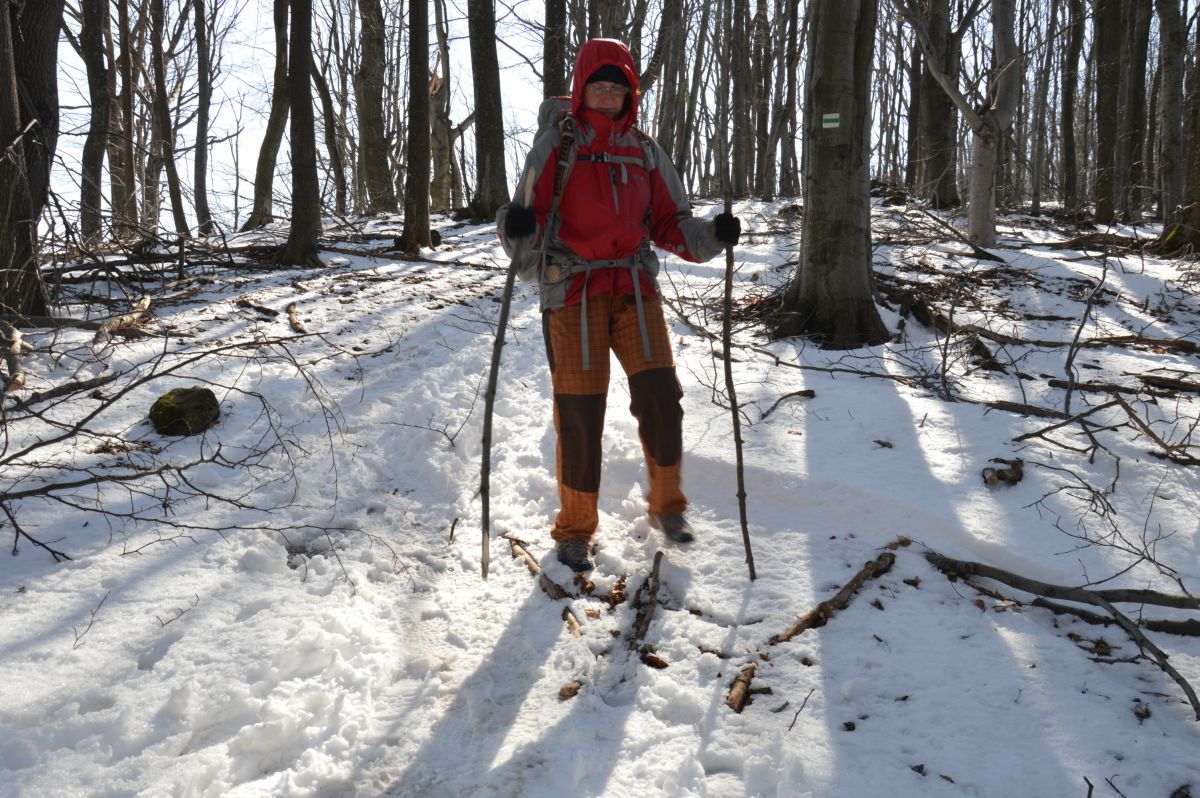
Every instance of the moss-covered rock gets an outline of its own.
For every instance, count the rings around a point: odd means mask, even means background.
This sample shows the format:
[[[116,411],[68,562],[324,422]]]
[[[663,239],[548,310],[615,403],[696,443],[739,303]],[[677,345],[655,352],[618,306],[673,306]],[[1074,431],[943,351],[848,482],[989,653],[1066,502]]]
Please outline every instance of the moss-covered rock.
[[[201,433],[210,427],[219,417],[219,404],[215,395],[210,389],[202,387],[190,387],[173,389],[159,397],[150,408],[149,415],[158,433],[166,435],[191,435]]]

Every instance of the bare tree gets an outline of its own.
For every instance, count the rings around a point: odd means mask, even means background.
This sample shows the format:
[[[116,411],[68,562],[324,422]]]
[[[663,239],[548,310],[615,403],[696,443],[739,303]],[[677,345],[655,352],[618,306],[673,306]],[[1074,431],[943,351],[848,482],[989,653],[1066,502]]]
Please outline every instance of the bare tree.
[[[210,31],[210,20],[206,0],[193,0],[198,81],[196,121],[196,148],[194,156],[194,180],[193,191],[198,230],[199,235],[210,235],[215,229],[208,201],[208,188],[207,184],[208,170],[209,132],[213,76]]]
[[[1083,0],[1068,0],[1070,15],[1068,26],[1068,37],[1063,66],[1060,114],[1060,132],[1062,147],[1062,189],[1064,210],[1069,213],[1076,211],[1080,203],[1076,149],[1075,110],[1079,60],[1084,41],[1086,19]]]
[[[393,213],[398,209],[387,152],[386,133],[384,127],[383,99],[385,34],[383,9],[380,0],[358,0],[362,23],[360,34],[361,51],[358,70],[354,77],[354,90],[357,103],[361,158],[368,198],[366,212],[370,214]],[[424,86],[418,90],[414,85],[411,96],[428,92]],[[413,0],[410,6],[415,7],[422,0]],[[410,17],[410,32],[416,22]]]
[[[1096,138],[1095,146],[1094,219],[1097,224],[1108,225],[1114,222],[1117,197],[1117,173],[1118,121],[1121,79],[1120,72],[1122,0],[1096,0],[1093,25],[1094,35],[1093,51],[1096,64],[1095,88],[1096,94],[1095,104]]]
[[[1116,186],[1116,201],[1125,220],[1136,221],[1141,220],[1142,143],[1146,130],[1146,75],[1148,42],[1152,16],[1152,0],[1127,0],[1123,5],[1124,18],[1123,22],[1124,32],[1120,68],[1121,92],[1118,117],[1118,144],[1114,163]]]
[[[1184,57],[1186,49],[1186,35],[1179,0],[1155,0],[1159,19],[1161,71],[1158,110],[1159,115],[1160,145],[1158,156],[1158,170],[1161,183],[1161,215],[1164,222],[1164,231],[1169,232],[1177,221],[1182,203],[1185,171],[1183,128],[1183,89]]]
[[[165,24],[164,0],[150,0],[149,8],[151,23],[151,60],[153,82],[152,111],[158,161],[165,169],[175,231],[179,237],[189,236],[189,227],[184,213],[182,190],[175,157],[175,133],[171,115],[166,83]]]
[[[428,0],[411,0],[409,21],[409,80],[410,88],[408,154],[404,198],[404,225],[401,237],[403,250],[408,254],[415,255],[422,246],[430,247],[430,117],[428,53]]]
[[[0,142],[4,142],[0,157],[0,312],[30,316],[47,314],[49,302],[36,257],[37,224],[49,195],[49,176],[58,138],[57,48],[65,0],[46,0],[36,3],[18,3],[13,0],[0,0]],[[21,42],[19,59],[14,43]]]
[[[288,45],[288,85],[292,158],[292,211],[289,238],[276,257],[281,265],[321,265],[317,245],[321,227],[321,201],[316,162],[315,125],[311,84],[312,64],[312,0],[290,0],[290,33]]]
[[[290,103],[288,91],[288,26],[289,0],[273,0],[273,22],[276,46],[272,93],[268,120],[257,162],[254,183],[254,196],[252,209],[243,227],[242,231],[260,228],[272,220],[273,179],[278,153],[287,121]]]
[[[1033,129],[1034,143],[1033,147],[1031,184],[1032,196],[1031,210],[1034,215],[1040,214],[1043,183],[1043,171],[1045,167],[1046,131],[1046,119],[1048,112],[1046,99],[1049,93],[1050,75],[1053,58],[1059,6],[1059,0],[1051,0],[1048,34],[1044,42],[1043,60],[1038,70],[1037,83],[1034,100],[1035,104]]]
[[[496,41],[496,32],[494,6],[490,0],[468,0],[468,21],[476,116],[475,121],[476,193],[471,203],[472,215],[479,222],[493,219],[497,210],[509,200],[504,151],[504,132]]]
[[[568,93],[566,58],[566,0],[545,0],[545,28],[543,50],[543,94],[544,98],[564,95]]]
[[[809,334],[819,338],[826,348],[853,348],[885,342],[889,337],[873,299],[869,182],[870,156],[870,90],[877,8],[876,0],[814,0],[810,7],[804,103],[804,187],[805,209],[800,265],[785,290],[774,331],[783,335]]]
[[[87,73],[89,100],[91,107],[89,126],[81,157],[81,185],[80,234],[85,243],[92,243],[100,239],[102,215],[102,184],[104,157],[108,147],[109,122],[111,113],[109,87],[110,72],[106,59],[104,38],[108,20],[108,0],[83,0],[81,4],[82,20],[80,35],[81,51]]]
[[[991,11],[991,25],[993,38],[992,57],[987,102],[981,110],[974,107],[942,69],[930,34],[913,0],[904,0],[896,6],[914,28],[921,43],[929,70],[937,79],[938,84],[954,103],[972,131],[972,158],[969,195],[968,234],[973,243],[988,247],[995,243],[995,190],[998,149],[1007,136],[1019,98],[1019,72],[1013,28],[1014,13],[1012,0],[993,0]]]

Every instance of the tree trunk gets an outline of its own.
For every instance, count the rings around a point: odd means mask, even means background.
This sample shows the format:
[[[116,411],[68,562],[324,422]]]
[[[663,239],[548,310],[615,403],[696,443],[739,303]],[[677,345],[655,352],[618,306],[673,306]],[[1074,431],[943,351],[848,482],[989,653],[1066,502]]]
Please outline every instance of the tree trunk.
[[[36,259],[37,223],[48,198],[50,169],[56,148],[58,133],[57,49],[65,0],[47,0],[19,5],[11,0],[0,0],[0,141],[8,143],[0,157],[0,231],[0,312],[30,316],[48,314],[49,301]],[[14,46],[21,42],[19,58]]]
[[[402,247],[406,254],[417,255],[421,247],[430,247],[430,117],[428,51],[428,0],[411,0],[409,34],[409,112],[408,157],[404,196],[404,225],[401,237]]]
[[[691,147],[695,140],[696,118],[703,81],[701,71],[705,57],[712,3],[704,3],[701,10],[700,26],[696,31],[696,48],[692,64],[692,74],[684,97],[685,115],[683,122],[678,127],[674,151],[676,168],[682,180],[688,185],[687,176],[691,162]],[[681,26],[681,36],[687,32]]]
[[[752,98],[751,121],[753,125],[753,150],[749,162],[753,169],[754,195],[769,202],[774,197],[773,173],[770,166],[775,162],[774,152],[769,148],[770,130],[770,102],[773,53],[765,0],[759,0],[751,31],[751,60]]]
[[[311,75],[318,95],[322,111],[324,140],[329,157],[329,174],[334,184],[335,194],[335,213],[339,216],[345,216],[347,212],[347,201],[348,189],[345,170],[344,145],[346,138],[341,132],[339,118],[336,112],[330,88],[321,70],[314,63]]]
[[[1156,0],[1160,29],[1160,49],[1161,67],[1159,109],[1160,144],[1158,154],[1158,170],[1161,187],[1160,205],[1164,231],[1168,233],[1178,221],[1183,198],[1185,170],[1183,127],[1183,87],[1184,55],[1187,47],[1186,36],[1179,0]]]
[[[1195,44],[1188,47],[1191,51],[1191,64],[1187,81],[1187,97],[1184,109],[1184,122],[1183,137],[1187,143],[1187,170],[1183,198],[1183,206],[1178,214],[1176,223],[1164,236],[1164,248],[1168,253],[1200,253],[1200,71],[1197,67]]]
[[[292,211],[289,238],[277,257],[277,262],[283,265],[321,265],[317,247],[321,226],[321,199],[317,172],[315,130],[311,81],[312,69],[312,0],[290,0],[290,39],[288,47],[288,86],[292,159]]]
[[[910,60],[908,68],[909,103],[906,121],[906,164],[904,184],[909,190],[916,190],[920,161],[920,141],[919,126],[920,116],[923,64],[920,45],[914,42],[910,52]]]
[[[545,23],[543,65],[543,97],[546,98],[568,94],[566,67],[566,0],[548,0],[545,4]]]
[[[184,213],[182,191],[175,159],[175,135],[166,86],[166,62],[164,48],[166,38],[164,0],[150,0],[151,38],[151,53],[153,82],[152,111],[160,160],[166,171],[168,192],[171,204],[172,216],[176,234],[181,238],[189,236],[188,222]]]
[[[935,63],[926,58],[919,95],[920,107],[919,111],[921,152],[917,183],[917,195],[928,200],[933,208],[952,208],[961,203],[957,182],[958,117],[953,103],[942,89],[933,71],[938,68],[952,84],[957,84],[960,71],[959,39],[951,33],[949,0],[932,0],[928,4],[927,26],[931,39],[931,45],[937,56]]]
[[[1094,198],[1094,221],[1100,225],[1111,225],[1115,220],[1117,178],[1116,165],[1120,90],[1122,0],[1096,0],[1094,20],[1094,34],[1093,51],[1096,64],[1095,99],[1096,124]]]
[[[1062,145],[1062,185],[1064,210],[1069,214],[1077,210],[1080,203],[1075,135],[1075,103],[1078,80],[1078,64],[1083,45],[1085,30],[1084,0],[1068,0],[1070,11],[1069,34],[1063,69],[1060,126]]]
[[[993,246],[996,241],[995,216],[995,186],[997,155],[1000,144],[1006,139],[1019,98],[1020,72],[1017,62],[1019,56],[1013,33],[1014,12],[1012,0],[992,0],[991,23],[993,38],[993,63],[989,78],[988,96],[994,97],[993,105],[982,114],[982,124],[973,127],[974,132],[972,146],[973,157],[968,205],[968,236],[972,242],[983,247]]]
[[[434,0],[435,23],[438,45],[438,70],[430,80],[431,152],[433,166],[430,191],[431,212],[447,212],[451,208],[454,170],[453,127],[450,116],[450,104],[451,88],[449,33],[445,10],[445,0]]]
[[[209,22],[205,0],[193,0],[194,4],[196,46],[197,54],[198,86],[197,90],[196,147],[194,165],[194,184],[193,188],[196,217],[199,235],[208,236],[215,230],[209,206],[207,183],[209,140],[209,123],[213,81],[209,36]]]
[[[83,0],[80,45],[86,68],[91,109],[89,128],[83,147],[81,159],[81,185],[80,233],[85,244],[93,244],[101,238],[102,203],[102,177],[105,154],[108,148],[109,124],[111,109],[109,89],[109,69],[106,63],[104,35],[108,22],[108,0]]]
[[[359,68],[354,80],[354,90],[357,103],[362,167],[364,171],[368,200],[366,211],[371,215],[396,212],[397,206],[388,160],[386,134],[384,127],[383,100],[385,34],[383,8],[379,0],[358,0],[362,20]],[[419,89],[414,85],[411,96],[421,93],[427,95],[428,89],[426,85]],[[413,0],[413,7],[422,0]],[[410,36],[413,25],[410,19]]]
[[[289,0],[273,0],[273,20],[276,48],[271,105],[267,124],[256,165],[253,206],[242,230],[246,231],[263,227],[273,219],[273,181],[276,163],[289,113],[288,76],[288,24]]]
[[[801,54],[799,45],[800,29],[799,6],[798,0],[791,0],[789,12],[787,56],[787,81],[785,105],[789,109],[785,123],[785,129],[782,139],[780,171],[780,195],[794,197],[799,193],[798,176],[798,160],[796,149],[798,117],[796,113],[798,88],[798,77]]]
[[[804,89],[804,185],[805,209],[800,266],[787,287],[774,325],[780,335],[809,334],[819,339],[825,348],[852,348],[883,343],[889,336],[873,300],[869,181],[870,155],[870,90],[877,8],[875,0],[813,0],[809,25],[807,54],[808,64]]]
[[[1120,101],[1117,157],[1115,162],[1117,190],[1116,196],[1122,215],[1127,221],[1136,222],[1141,221],[1141,186],[1143,175],[1141,156],[1146,123],[1146,71],[1148,43],[1152,14],[1152,0],[1126,0],[1124,5],[1126,40],[1122,47],[1121,84],[1123,95]]]
[[[732,189],[734,197],[745,197],[749,192],[751,172],[753,168],[754,144],[752,118],[753,87],[750,68],[749,19],[748,0],[734,0],[732,37],[730,42],[732,87],[731,92],[733,133],[731,150],[728,155],[732,161]]]
[[[1048,100],[1049,77],[1052,66],[1058,15],[1059,0],[1051,0],[1050,17],[1048,32],[1044,43],[1045,51],[1042,64],[1038,70],[1037,87],[1033,100],[1035,104],[1033,125],[1034,147],[1032,158],[1031,193],[1031,211],[1033,215],[1040,215],[1043,175],[1045,160],[1046,119]]]
[[[473,218],[478,222],[494,220],[496,211],[509,200],[506,173],[504,146],[504,129],[496,42],[494,5],[490,0],[468,0],[468,20],[476,115],[475,125],[476,175],[476,194],[471,204]]]

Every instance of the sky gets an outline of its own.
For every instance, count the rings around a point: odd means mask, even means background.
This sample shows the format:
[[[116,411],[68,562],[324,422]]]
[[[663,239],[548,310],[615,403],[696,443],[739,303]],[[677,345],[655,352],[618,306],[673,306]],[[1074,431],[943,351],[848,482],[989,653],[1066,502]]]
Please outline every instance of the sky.
[[[479,494],[483,400],[506,263],[491,228],[436,219],[444,244],[408,262],[386,248],[398,219],[358,220],[355,230],[327,231],[324,270],[229,268],[197,256],[185,282],[147,271],[118,283],[81,270],[67,313],[106,296],[117,313],[143,289],[153,298],[144,336],[95,342],[93,330],[30,331],[25,388],[5,398],[4,458],[78,421],[89,433],[39,448],[0,469],[3,493],[163,462],[181,464],[219,453],[242,467],[201,462],[179,480],[83,488],[12,502],[20,528],[72,558],[63,562],[0,526],[0,797],[82,796],[833,796],[1088,795],[1160,796],[1200,787],[1200,725],[1182,690],[1121,631],[1030,605],[1031,595],[991,580],[951,581],[925,559],[931,551],[1058,584],[1197,591],[1200,471],[1154,457],[1162,450],[1115,407],[1095,412],[1097,450],[1073,427],[980,405],[999,399],[1061,410],[1068,343],[1124,334],[1195,341],[1200,314],[1195,266],[1134,255],[1101,263],[1094,251],[1049,248],[1065,237],[1037,219],[1002,219],[998,262],[973,260],[916,214],[876,208],[876,260],[880,283],[921,283],[954,320],[1043,344],[994,346],[1005,373],[974,368],[964,348],[892,309],[880,310],[898,340],[876,348],[829,353],[799,339],[769,341],[750,323],[736,327],[733,369],[742,416],[748,526],[758,578],[750,581],[739,522],[732,425],[712,336],[718,332],[724,261],[691,265],[666,255],[662,285],[685,405],[684,483],[698,540],[685,548],[666,543],[645,519],[644,464],[619,367],[610,385],[592,596],[551,599],[503,536],[519,539],[548,579],[570,585],[547,535],[556,507],[550,389],[534,288],[517,286],[499,377],[492,444],[490,574],[482,580]],[[1125,397],[1159,437],[1196,457],[1197,394],[1149,396],[1138,374],[1197,378],[1197,357],[1158,345],[1081,347],[1074,362],[1080,379],[1142,390]],[[746,302],[780,286],[796,256],[795,216],[788,203],[737,205],[747,233],[737,250],[736,297]],[[220,401],[220,420],[202,436],[164,437],[150,427],[147,408],[166,389],[208,385]],[[871,579],[825,625],[774,645],[770,642],[885,552],[895,556],[891,571]],[[1146,631],[1190,684],[1200,683],[1200,641]],[[640,641],[632,601],[661,552],[656,609]],[[989,487],[980,475],[994,457],[1024,461],[1023,481]],[[753,663],[752,702],[737,714],[725,703],[735,677]],[[102,376],[113,381],[66,399],[34,398],[53,387]],[[1133,619],[1186,619],[1196,611],[1122,604]],[[1075,392],[1074,413],[1102,404],[1105,393]],[[233,238],[232,246],[265,245],[284,230]],[[1138,560],[1108,542],[1147,547],[1159,565]],[[972,286],[958,297],[942,289],[952,276]],[[1104,278],[1085,323],[1083,301]],[[938,398],[943,376],[960,402]]]

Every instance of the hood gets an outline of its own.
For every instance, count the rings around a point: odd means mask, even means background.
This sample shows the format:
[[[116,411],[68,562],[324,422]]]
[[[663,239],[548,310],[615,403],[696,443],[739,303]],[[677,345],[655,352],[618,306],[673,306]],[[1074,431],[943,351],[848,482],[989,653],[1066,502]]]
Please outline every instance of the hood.
[[[623,116],[618,119],[618,123],[622,130],[630,129],[636,122],[638,101],[639,80],[630,51],[624,43],[614,39],[591,39],[584,43],[580,49],[574,66],[572,86],[572,113],[578,117],[583,106],[584,92],[587,78],[600,67],[610,65],[620,68],[628,80],[631,90],[627,98],[627,107]]]

